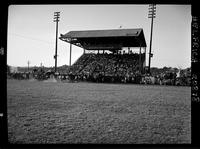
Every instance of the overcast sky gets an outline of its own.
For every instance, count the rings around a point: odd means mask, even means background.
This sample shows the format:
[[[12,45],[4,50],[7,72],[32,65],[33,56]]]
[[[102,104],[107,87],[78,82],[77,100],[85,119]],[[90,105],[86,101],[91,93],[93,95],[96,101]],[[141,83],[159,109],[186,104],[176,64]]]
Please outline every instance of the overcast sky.
[[[8,41],[7,64],[13,66],[27,66],[27,61],[30,60],[30,66],[40,66],[40,62],[45,66],[54,66],[55,62],[53,56],[55,53],[55,22],[53,22],[53,16],[55,11],[60,11],[59,34],[64,34],[70,31],[81,30],[117,29],[122,25],[122,29],[131,28],[143,28],[147,46],[147,54],[149,51],[150,27],[151,20],[148,17],[148,9],[149,5],[12,5],[9,7],[8,18]],[[156,5],[156,17],[154,21],[152,51],[154,55],[151,64],[152,67],[178,67],[185,68],[191,66],[191,22],[192,18],[191,13],[191,5]],[[58,39],[58,66],[65,65],[65,64],[69,65],[69,44]],[[72,63],[76,61],[83,53],[83,49],[73,46],[72,49]],[[148,66],[148,58],[146,64]]]

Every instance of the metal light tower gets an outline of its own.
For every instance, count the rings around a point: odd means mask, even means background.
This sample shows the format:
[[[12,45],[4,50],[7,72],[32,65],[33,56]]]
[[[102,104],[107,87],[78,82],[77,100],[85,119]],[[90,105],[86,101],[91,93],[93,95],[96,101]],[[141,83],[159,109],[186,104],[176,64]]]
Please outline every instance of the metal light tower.
[[[151,59],[152,56],[153,58],[153,54],[151,52],[152,43],[152,39],[153,25],[153,20],[156,16],[156,5],[154,4],[150,4],[149,7],[149,11],[148,18],[151,18],[151,27],[150,42],[149,57],[149,65],[148,72],[150,73]]]
[[[55,74],[57,71],[57,45],[58,31],[58,23],[60,20],[59,21],[60,16],[60,12],[54,12],[54,20],[52,21],[56,22],[56,38],[55,51],[54,60],[55,58]]]

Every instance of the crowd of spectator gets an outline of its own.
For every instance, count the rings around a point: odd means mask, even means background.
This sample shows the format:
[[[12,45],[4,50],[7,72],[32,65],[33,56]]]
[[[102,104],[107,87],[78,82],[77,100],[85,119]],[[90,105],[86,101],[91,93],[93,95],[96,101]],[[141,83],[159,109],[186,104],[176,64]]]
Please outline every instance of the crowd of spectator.
[[[78,60],[69,70],[69,80],[80,81],[105,82],[114,82],[129,83],[148,84],[171,85],[185,85],[189,86],[191,84],[190,73],[184,73],[182,72],[181,76],[177,76],[177,71],[173,70],[168,70],[167,68],[163,68],[164,71],[160,70],[163,72],[149,74],[144,72],[140,74],[139,56],[140,55],[136,53],[126,54],[127,53],[119,54],[97,54],[90,53],[86,54],[83,54]],[[144,54],[142,54],[141,59],[142,63],[144,60]]]
[[[112,82],[122,82],[130,80],[134,80],[129,78],[134,78],[139,72],[139,54],[122,54],[124,55],[118,54],[106,54],[108,53],[102,54],[93,54],[89,53],[91,54],[83,54],[79,59],[69,70],[70,77],[71,76],[75,76],[71,78],[75,78],[78,80],[90,80],[98,82],[104,82],[105,80],[109,80]],[[144,61],[144,54],[142,54],[141,57],[141,61]]]
[[[62,81],[66,80],[71,81],[87,81],[98,82],[127,83],[148,84],[171,85],[185,85],[189,86],[191,83],[190,75],[191,77],[191,69],[186,71],[180,71],[178,76],[177,71],[171,70],[166,69],[168,68],[159,69],[159,71],[155,71],[154,68],[152,74],[145,73],[145,69],[142,69],[144,73],[141,73],[139,58],[144,63],[145,55],[141,53],[141,57],[136,53],[129,53],[117,54],[110,53],[112,54],[104,53],[98,54],[90,53],[86,53],[81,56],[71,67],[65,67],[64,71],[59,71],[55,74],[53,69],[46,71],[42,68],[38,69],[34,69],[30,72],[19,72],[9,73],[8,77],[16,79],[29,79],[33,78],[39,80],[45,80],[51,78],[52,76],[56,76],[56,78]]]

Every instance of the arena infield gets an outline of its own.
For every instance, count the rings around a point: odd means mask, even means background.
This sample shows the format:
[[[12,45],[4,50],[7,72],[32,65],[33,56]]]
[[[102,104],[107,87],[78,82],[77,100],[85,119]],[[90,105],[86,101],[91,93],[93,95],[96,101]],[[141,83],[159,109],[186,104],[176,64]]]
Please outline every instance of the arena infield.
[[[25,144],[34,143],[32,144],[49,143],[95,143],[127,144],[131,143],[136,144],[153,144],[157,143],[174,144],[191,143],[191,87],[148,85],[122,84],[85,83],[68,83],[54,82],[7,80],[7,99],[8,121],[8,135],[10,143]]]

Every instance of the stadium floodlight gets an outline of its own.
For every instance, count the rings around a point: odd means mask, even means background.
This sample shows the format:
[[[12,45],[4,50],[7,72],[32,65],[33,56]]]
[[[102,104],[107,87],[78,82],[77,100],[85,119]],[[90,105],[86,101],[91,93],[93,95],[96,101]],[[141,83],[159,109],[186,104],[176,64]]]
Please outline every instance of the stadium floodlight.
[[[153,20],[156,16],[156,5],[154,4],[150,4],[149,7],[149,11],[148,18],[151,18],[151,27],[150,40],[149,55],[149,64],[148,68],[149,66],[148,71],[150,74],[151,60],[152,56],[153,58],[153,54],[151,52],[152,43],[152,39],[153,25]]]
[[[55,74],[57,71],[57,45],[58,31],[58,23],[60,20],[59,21],[60,16],[60,12],[54,12],[54,18],[53,22],[56,22],[56,38],[55,49],[55,53],[54,57],[55,61]]]

